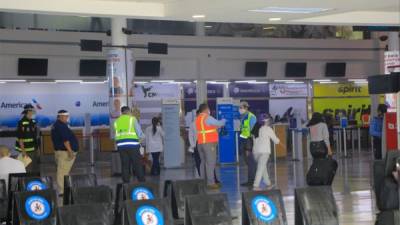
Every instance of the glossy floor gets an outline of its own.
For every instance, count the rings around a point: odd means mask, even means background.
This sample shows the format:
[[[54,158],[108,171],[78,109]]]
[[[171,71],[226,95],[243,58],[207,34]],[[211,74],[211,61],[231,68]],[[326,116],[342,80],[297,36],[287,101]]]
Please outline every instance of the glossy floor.
[[[371,190],[371,175],[372,161],[371,154],[367,152],[363,152],[359,154],[354,154],[352,158],[342,159],[338,159],[339,167],[333,185],[333,189],[340,216],[340,224],[345,224],[370,225],[374,224],[376,209],[373,194]],[[280,160],[276,165],[276,171],[277,177],[276,182],[278,187],[284,196],[285,207],[288,220],[288,224],[294,224],[294,199],[293,194],[295,188],[305,186],[305,172],[308,168],[310,163],[307,159],[303,162],[295,162],[284,160]],[[247,172],[246,167],[230,166],[226,166],[219,169],[220,177],[223,186],[220,191],[228,194],[230,204],[233,216],[235,217],[235,224],[240,224],[241,214],[241,193],[249,189],[240,187],[240,183],[245,181]],[[115,177],[111,175],[110,163],[97,163],[95,167],[91,167],[86,164],[75,165],[72,173],[76,174],[92,172],[96,173],[99,179],[99,183],[111,186],[114,186],[121,181],[119,177]],[[192,162],[188,159],[187,167],[180,169],[174,169],[162,170],[161,176],[158,178],[149,177],[149,179],[159,179],[162,181],[168,179],[194,179]],[[42,165],[42,173],[46,175],[54,175],[55,166],[51,164]],[[270,170],[271,178],[274,182],[274,165],[270,162]]]

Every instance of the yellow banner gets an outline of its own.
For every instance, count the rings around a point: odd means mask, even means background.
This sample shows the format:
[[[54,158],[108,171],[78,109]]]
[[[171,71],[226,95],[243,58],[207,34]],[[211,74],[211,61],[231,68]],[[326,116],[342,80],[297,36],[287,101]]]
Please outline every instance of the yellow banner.
[[[314,93],[314,97],[352,97],[365,96],[369,96],[368,88],[368,84],[343,83],[333,84],[325,84],[315,83],[313,87]]]
[[[332,115],[336,118],[340,114],[344,115],[349,119],[353,120],[361,121],[361,116],[362,114],[371,110],[371,101],[369,97],[361,97],[357,98],[314,98],[313,103],[313,112],[328,113]]]

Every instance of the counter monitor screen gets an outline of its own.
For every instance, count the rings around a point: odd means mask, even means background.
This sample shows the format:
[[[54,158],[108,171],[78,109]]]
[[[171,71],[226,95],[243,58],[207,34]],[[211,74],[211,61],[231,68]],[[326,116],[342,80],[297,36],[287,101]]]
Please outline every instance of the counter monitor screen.
[[[137,60],[135,66],[135,76],[140,77],[156,77],[160,76],[160,61],[155,61],[141,60]]]
[[[267,75],[267,71],[268,63],[266,62],[246,62],[245,69],[245,77],[266,77]]]
[[[307,63],[293,63],[289,62],[291,63],[286,63],[285,76],[288,77],[306,77]]]
[[[79,73],[80,76],[106,76],[106,72],[107,62],[106,60],[80,60],[80,64]]]
[[[47,76],[48,68],[48,59],[30,58],[19,58],[18,61],[18,75],[21,76]]]

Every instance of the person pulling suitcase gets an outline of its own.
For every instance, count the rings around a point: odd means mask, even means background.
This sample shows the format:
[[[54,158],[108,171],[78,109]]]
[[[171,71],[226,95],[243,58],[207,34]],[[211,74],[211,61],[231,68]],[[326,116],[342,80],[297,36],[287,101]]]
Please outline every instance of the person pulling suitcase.
[[[313,113],[312,117],[307,126],[310,130],[311,143],[310,144],[310,151],[313,158],[313,162],[307,174],[307,184],[311,186],[326,185],[331,185],[335,176],[338,165],[336,161],[332,157],[332,151],[329,138],[329,131],[327,125],[324,121],[322,113]]]

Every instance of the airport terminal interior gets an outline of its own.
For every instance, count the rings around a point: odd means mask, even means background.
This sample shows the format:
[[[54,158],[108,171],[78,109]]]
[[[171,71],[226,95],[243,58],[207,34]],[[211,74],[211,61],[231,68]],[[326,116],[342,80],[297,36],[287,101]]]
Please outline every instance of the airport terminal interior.
[[[38,0],[0,1],[0,224],[15,225],[340,225],[400,225],[400,115],[400,0],[375,1],[369,0],[230,1],[190,0],[78,0],[60,1]]]

